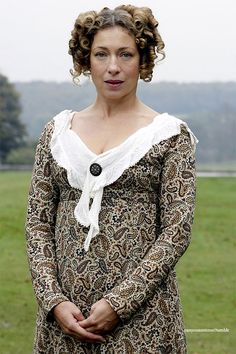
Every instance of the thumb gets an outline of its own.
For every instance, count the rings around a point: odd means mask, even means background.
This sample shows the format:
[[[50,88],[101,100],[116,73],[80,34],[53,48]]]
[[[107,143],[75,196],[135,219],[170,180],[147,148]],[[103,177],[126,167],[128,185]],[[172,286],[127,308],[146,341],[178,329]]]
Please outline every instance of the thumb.
[[[74,318],[78,321],[81,321],[85,319],[83,315],[80,310],[76,310],[78,311],[74,311],[73,314]]]

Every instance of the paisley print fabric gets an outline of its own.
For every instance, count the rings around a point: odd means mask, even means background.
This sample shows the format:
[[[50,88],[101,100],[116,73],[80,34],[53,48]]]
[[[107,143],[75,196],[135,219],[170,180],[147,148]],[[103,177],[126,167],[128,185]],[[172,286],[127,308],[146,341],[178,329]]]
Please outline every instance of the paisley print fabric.
[[[42,133],[37,149],[29,196],[26,230],[28,257],[35,292],[38,303],[37,323],[34,346],[34,354],[126,354],[187,354],[181,307],[175,270],[175,265],[188,247],[190,240],[195,198],[195,170],[194,155],[188,131],[182,126],[181,133],[155,145],[133,166],[126,169],[116,181],[104,188],[101,209],[99,216],[99,233],[91,242],[89,250],[85,252],[83,246],[89,229],[79,224],[74,217],[74,209],[81,195],[81,190],[71,187],[67,178],[67,171],[58,165],[52,156],[49,148],[54,125],[52,120]],[[63,333],[51,314],[52,307],[65,300],[73,301],[87,318],[92,304],[104,297],[120,317],[119,325],[107,337],[107,342],[103,344],[82,343]]]

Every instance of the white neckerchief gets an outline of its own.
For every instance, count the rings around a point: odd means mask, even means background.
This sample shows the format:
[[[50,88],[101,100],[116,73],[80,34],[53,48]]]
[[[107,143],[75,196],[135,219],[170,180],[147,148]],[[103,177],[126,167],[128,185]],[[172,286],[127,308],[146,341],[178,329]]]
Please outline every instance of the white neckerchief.
[[[192,144],[195,150],[197,139],[188,127],[186,123],[179,119],[166,113],[161,114],[155,117],[151,124],[139,129],[118,146],[98,155],[92,152],[83,142],[75,132],[71,130],[71,121],[74,113],[70,110],[65,110],[54,117],[54,130],[51,141],[51,150],[53,157],[59,165],[67,170],[68,181],[72,187],[80,189],[82,193],[78,203],[75,208],[74,213],[76,220],[81,224],[90,228],[84,244],[85,251],[89,250],[90,240],[99,233],[99,215],[103,193],[103,188],[117,180],[122,174],[124,170],[136,164],[149,150],[153,145],[180,133],[181,125],[184,124],[190,134]],[[102,173],[98,176],[92,175],[89,169],[92,163],[98,163],[102,168]],[[91,205],[89,208],[90,198],[94,198]]]

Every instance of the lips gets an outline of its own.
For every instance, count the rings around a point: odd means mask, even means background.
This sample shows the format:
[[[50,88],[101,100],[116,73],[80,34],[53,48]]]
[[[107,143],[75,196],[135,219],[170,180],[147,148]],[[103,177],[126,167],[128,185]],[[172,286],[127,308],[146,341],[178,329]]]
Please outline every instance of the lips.
[[[125,81],[119,80],[107,80],[104,82],[115,85],[123,83]]]

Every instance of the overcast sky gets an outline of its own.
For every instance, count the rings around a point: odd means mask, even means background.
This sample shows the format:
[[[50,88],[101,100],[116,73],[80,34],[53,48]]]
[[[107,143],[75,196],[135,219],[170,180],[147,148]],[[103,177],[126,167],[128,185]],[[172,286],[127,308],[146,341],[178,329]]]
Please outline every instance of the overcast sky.
[[[75,19],[79,13],[89,10],[99,10],[105,6],[112,8],[123,3],[129,3],[139,6],[150,6],[159,22],[159,30],[166,45],[166,59],[156,68],[154,80],[186,82],[227,81],[232,80],[236,81],[236,0],[134,0],[129,1],[77,0],[9,0],[0,2],[0,72],[5,75],[12,81],[51,80],[60,81],[71,80],[69,70],[72,65],[71,58],[68,54],[68,42]]]

